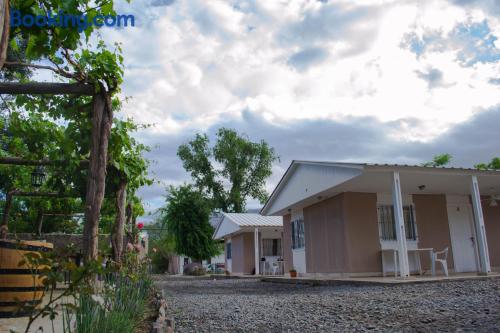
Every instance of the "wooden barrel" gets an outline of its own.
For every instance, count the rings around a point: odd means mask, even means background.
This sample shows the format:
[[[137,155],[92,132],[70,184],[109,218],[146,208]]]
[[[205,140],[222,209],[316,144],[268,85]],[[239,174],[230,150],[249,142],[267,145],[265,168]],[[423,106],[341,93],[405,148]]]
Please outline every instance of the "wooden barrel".
[[[17,317],[26,316],[30,314],[20,308],[20,304],[37,306],[41,303],[44,293],[44,285],[41,277],[35,273],[42,267],[30,267],[26,265],[19,266],[19,263],[24,259],[24,255],[28,253],[37,253],[49,251],[53,249],[53,244],[39,241],[28,241],[0,240],[0,318]]]

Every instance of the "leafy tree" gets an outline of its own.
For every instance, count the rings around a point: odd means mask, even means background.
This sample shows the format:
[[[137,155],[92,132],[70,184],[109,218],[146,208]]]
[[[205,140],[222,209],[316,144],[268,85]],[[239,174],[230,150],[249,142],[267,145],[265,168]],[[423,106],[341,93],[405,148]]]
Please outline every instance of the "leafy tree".
[[[172,236],[175,243],[175,249],[178,254],[186,255],[198,262],[218,254],[219,252],[216,242],[212,239],[213,229],[209,222],[210,206],[208,202],[200,192],[195,189],[190,185],[183,185],[176,188],[171,186],[167,197],[167,205],[163,212],[163,220],[167,227],[168,233]]]
[[[113,119],[113,112],[120,109],[121,101],[117,97],[123,78],[123,61],[120,45],[115,44],[114,48],[108,48],[96,32],[97,27],[88,25],[82,31],[80,27],[49,27],[45,29],[35,29],[23,26],[11,28],[8,52],[15,55],[6,60],[3,70],[5,77],[14,78],[21,82],[27,81],[26,75],[11,76],[9,72],[23,67],[34,71],[45,70],[53,72],[59,81],[76,82],[93,86],[95,90],[94,96],[32,96],[20,95],[15,98],[15,107],[31,117],[36,113],[42,114],[44,119],[56,123],[65,123],[59,149],[48,149],[43,157],[55,160],[68,161],[54,180],[53,187],[63,188],[69,186],[77,190],[86,201],[85,209],[84,248],[87,258],[95,258],[97,254],[97,235],[99,216],[104,197],[104,187],[109,197],[115,195],[115,205],[117,232],[121,230],[125,216],[126,206],[135,206],[134,192],[137,188],[151,182],[145,177],[147,165],[141,154],[146,148],[136,143],[129,134],[134,128],[133,122]],[[61,10],[68,14],[77,16],[86,15],[90,18],[115,14],[113,0],[102,1],[86,0],[11,0],[11,7],[19,10],[24,15],[46,15],[49,11],[54,13]],[[82,169],[79,164],[82,159],[89,159],[91,167],[86,170]],[[105,184],[106,172],[112,179]],[[107,168],[111,164],[112,170]]]
[[[441,154],[434,156],[432,161],[428,162],[422,164],[422,166],[427,167],[441,167],[447,165],[451,162],[452,158],[452,155],[447,153],[443,154]]]
[[[257,143],[231,129],[222,128],[217,131],[217,141],[213,147],[209,147],[209,140],[206,134],[197,134],[193,140],[180,146],[177,153],[181,159],[184,167],[191,175],[198,190],[211,198],[213,208],[218,208],[226,212],[244,212],[247,198],[257,199],[263,204],[267,199],[267,194],[265,190],[265,181],[272,173],[272,165],[278,158],[273,149],[264,141]],[[229,188],[225,187],[229,182]]]
[[[488,163],[483,163],[477,164],[476,163],[475,168],[483,170],[491,169],[492,170],[500,170],[500,159],[499,157],[495,157]]]

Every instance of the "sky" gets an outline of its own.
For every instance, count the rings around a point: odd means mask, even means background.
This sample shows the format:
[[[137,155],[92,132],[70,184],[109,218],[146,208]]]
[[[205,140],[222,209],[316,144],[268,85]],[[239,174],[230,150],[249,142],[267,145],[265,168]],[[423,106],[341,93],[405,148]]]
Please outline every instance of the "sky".
[[[220,126],[234,128],[255,141],[266,140],[280,156],[266,185],[270,193],[293,159],[416,164],[431,160],[435,154],[452,153],[454,166],[471,166],[500,155],[500,0],[396,1],[258,0],[138,0],[130,2],[115,0],[118,14],[135,14],[135,28],[102,29],[101,33],[108,42],[121,42],[125,61],[125,79],[122,95],[129,98],[123,109],[122,115],[153,126],[137,134],[138,139],[153,148],[146,156],[152,160],[150,171],[157,183],[139,192],[149,213],[164,204],[165,187],[191,181],[176,154],[177,147],[202,131],[212,139]],[[260,207],[256,200],[248,200],[248,208]]]

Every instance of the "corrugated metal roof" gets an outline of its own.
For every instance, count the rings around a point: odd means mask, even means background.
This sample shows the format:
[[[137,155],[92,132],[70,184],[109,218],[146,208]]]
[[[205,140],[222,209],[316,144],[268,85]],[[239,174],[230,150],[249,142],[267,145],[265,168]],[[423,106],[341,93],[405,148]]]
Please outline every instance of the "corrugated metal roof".
[[[282,218],[281,216],[263,216],[259,214],[247,213],[223,213],[226,217],[236,224],[242,227],[250,226],[263,227],[267,226],[272,227],[277,227],[283,225]]]
[[[409,164],[404,164],[382,163],[370,163],[348,162],[322,161],[305,160],[293,160],[291,164],[297,163],[314,164],[340,165],[349,166],[357,166],[364,167],[362,166],[375,167],[379,167],[410,168],[433,169],[453,170],[464,171],[495,172],[500,172],[500,170],[490,169],[481,169],[466,167],[461,167],[439,166],[428,166]]]

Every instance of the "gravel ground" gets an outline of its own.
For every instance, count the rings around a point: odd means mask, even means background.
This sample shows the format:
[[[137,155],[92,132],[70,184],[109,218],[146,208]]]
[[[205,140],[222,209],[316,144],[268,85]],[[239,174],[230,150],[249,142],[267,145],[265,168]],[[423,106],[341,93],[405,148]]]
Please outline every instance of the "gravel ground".
[[[157,281],[157,286],[164,289],[170,313],[174,318],[177,332],[360,332],[434,332],[438,331],[455,332],[500,332],[500,279],[389,286],[312,286],[280,284],[241,279],[225,280],[167,280]]]

